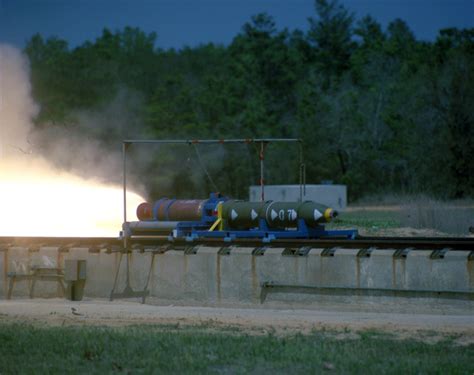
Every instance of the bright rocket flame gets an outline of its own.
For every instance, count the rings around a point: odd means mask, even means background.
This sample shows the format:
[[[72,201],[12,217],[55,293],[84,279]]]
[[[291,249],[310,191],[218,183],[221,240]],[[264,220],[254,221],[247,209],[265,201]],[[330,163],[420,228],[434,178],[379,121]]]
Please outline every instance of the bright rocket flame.
[[[123,192],[121,188],[106,185],[97,181],[87,180],[69,173],[59,171],[39,155],[29,150],[28,136],[33,129],[32,120],[39,111],[30,94],[29,71],[28,61],[21,51],[11,46],[0,44],[0,236],[78,236],[82,237],[99,236],[118,236],[123,220]],[[127,193],[129,218],[133,220],[136,206],[144,200],[136,194]],[[62,155],[69,156],[71,151],[66,147],[61,150]],[[102,169],[107,171],[107,166],[103,164]]]
[[[27,166],[22,163],[0,161],[0,236],[42,236],[103,237],[117,237],[123,221],[123,190],[119,187],[110,186],[80,178],[71,174],[56,172],[45,163],[36,161],[31,165]],[[145,200],[138,195],[133,193],[127,193],[127,202],[128,220],[136,220],[135,209],[139,203]]]

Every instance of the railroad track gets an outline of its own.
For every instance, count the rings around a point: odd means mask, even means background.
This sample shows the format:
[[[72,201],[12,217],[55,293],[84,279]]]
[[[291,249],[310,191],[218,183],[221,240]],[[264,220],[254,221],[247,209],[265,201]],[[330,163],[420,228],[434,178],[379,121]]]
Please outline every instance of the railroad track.
[[[252,239],[238,239],[228,242],[221,239],[197,239],[193,241],[187,241],[183,239],[175,239],[171,242],[167,236],[148,236],[144,237],[132,237],[127,239],[127,248],[135,250],[142,250],[160,248],[186,249],[198,246],[205,246],[225,248],[234,247],[252,247],[261,249],[270,248],[300,249],[323,248],[330,252],[347,249],[359,249],[369,252],[375,249],[389,249],[410,251],[429,250],[445,253],[452,250],[472,252],[469,256],[474,258],[474,238],[428,237],[364,237],[360,236],[353,240],[343,239],[306,239],[274,240],[268,243],[264,243],[260,240]],[[93,251],[104,249],[111,251],[124,251],[124,242],[122,238],[104,237],[0,237],[0,250],[12,247],[26,247],[34,250],[43,247],[56,247],[66,251],[71,248],[88,248]]]

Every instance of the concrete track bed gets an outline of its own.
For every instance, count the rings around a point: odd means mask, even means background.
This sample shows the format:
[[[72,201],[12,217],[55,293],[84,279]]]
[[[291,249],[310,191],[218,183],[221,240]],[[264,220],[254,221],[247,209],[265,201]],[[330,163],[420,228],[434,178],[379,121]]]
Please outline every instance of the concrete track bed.
[[[133,251],[128,255],[129,269],[129,284],[135,290],[149,290],[149,298],[172,301],[197,301],[201,304],[249,304],[258,305],[280,299],[286,303],[293,301],[299,303],[324,300],[323,288],[333,288],[347,290],[342,298],[349,297],[353,290],[387,290],[386,297],[394,296],[432,299],[436,297],[469,300],[474,300],[474,260],[469,260],[467,251],[450,251],[439,258],[433,258],[430,250],[411,251],[401,257],[396,255],[397,250],[377,249],[370,252],[370,256],[360,256],[360,249],[307,249],[301,254],[288,254],[288,249],[278,248],[259,249],[241,247],[227,248],[224,252],[218,247],[197,246],[188,251],[171,249],[165,252]],[[71,248],[64,252],[52,247],[43,247],[33,251],[19,247],[12,247],[0,252],[0,290],[5,298],[7,294],[9,272],[22,272],[36,265],[48,264],[52,267],[63,268],[65,259],[78,259],[87,261],[87,274],[85,286],[85,297],[108,298],[114,285],[114,278],[118,269],[116,291],[124,290],[127,280],[126,264],[127,254],[105,250],[91,250],[83,248]],[[35,295],[39,297],[56,297],[59,292],[57,284],[43,282],[36,285]],[[28,296],[28,283],[24,282],[15,287],[13,298]],[[286,290],[273,290],[262,298],[262,285],[284,285]],[[374,295],[353,293],[363,299],[384,297],[384,293]],[[315,293],[300,293],[302,287]],[[397,290],[395,295],[387,292]]]

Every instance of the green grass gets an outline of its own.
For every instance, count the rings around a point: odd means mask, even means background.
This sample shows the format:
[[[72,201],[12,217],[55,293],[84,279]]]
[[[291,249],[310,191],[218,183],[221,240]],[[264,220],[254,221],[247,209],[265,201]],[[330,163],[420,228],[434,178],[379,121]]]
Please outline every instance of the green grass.
[[[396,212],[390,211],[378,211],[360,210],[362,211],[348,212],[343,213],[326,227],[328,228],[332,228],[336,229],[342,227],[352,227],[358,229],[362,228],[370,230],[386,229],[395,228],[399,228],[401,225],[399,218]]]
[[[471,199],[444,201],[424,195],[410,195],[383,194],[364,198],[351,206],[359,211],[343,212],[332,227],[354,227],[374,232],[380,229],[389,229],[401,227],[407,227],[417,229],[429,229],[449,235],[465,236],[470,234],[469,228],[474,226],[474,201]],[[388,206],[395,206],[396,210],[383,210]]]
[[[429,229],[448,234],[455,235],[469,235],[469,227],[474,227],[474,208],[471,206],[463,206],[458,204],[425,199],[416,201],[408,201],[397,210],[369,209],[361,209],[356,211],[344,212],[326,227],[330,229],[347,228],[362,229],[368,234],[375,234],[381,230],[387,230],[405,227],[417,229]]]
[[[359,334],[360,338],[341,340],[320,331],[308,335],[276,336],[271,334],[261,335],[251,335],[230,329],[216,330],[209,327],[141,326],[116,328],[104,327],[42,327],[15,324],[11,325],[0,324],[0,374],[21,373],[112,373],[116,372],[133,373],[206,373],[214,374],[237,373],[306,374],[310,373],[399,374],[403,373],[472,374],[474,370],[474,345],[462,347],[454,345],[452,339],[430,344],[409,340],[395,340],[392,336],[371,332]]]

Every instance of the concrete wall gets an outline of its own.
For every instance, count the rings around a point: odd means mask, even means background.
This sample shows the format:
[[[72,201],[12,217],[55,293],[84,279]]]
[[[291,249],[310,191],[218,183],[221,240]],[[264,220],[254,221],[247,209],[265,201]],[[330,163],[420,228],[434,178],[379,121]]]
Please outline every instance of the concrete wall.
[[[305,185],[305,193],[303,196],[303,200],[311,200],[323,204],[340,211],[345,211],[347,204],[347,189],[345,185]],[[300,185],[266,185],[264,189],[265,193],[265,200],[270,200],[286,202],[297,202],[300,198]],[[249,186],[249,200],[254,202],[261,200],[261,186]]]
[[[333,256],[322,256],[323,249],[312,249],[304,256],[286,255],[285,249],[269,248],[261,255],[252,255],[253,248],[232,248],[227,255],[218,253],[220,248],[196,247],[194,254],[187,254],[183,251],[171,250],[161,254],[134,251],[129,255],[130,265],[130,285],[137,290],[143,290],[149,277],[148,289],[151,297],[166,300],[195,301],[199,303],[259,303],[262,283],[269,282],[286,285],[355,288],[372,288],[474,292],[474,261],[467,261],[468,252],[456,251],[447,252],[444,259],[430,259],[430,251],[410,251],[406,258],[394,259],[392,250],[374,250],[370,257],[357,257],[358,250],[337,250]],[[54,248],[43,248],[33,252],[23,248],[12,248],[0,253],[0,292],[5,299],[8,285],[7,272],[27,272],[31,265],[51,265],[63,267],[65,259],[82,259],[87,261],[87,274],[84,296],[108,298],[113,286],[115,273],[120,262],[120,253],[112,253],[104,251],[91,252],[87,249],[73,248],[63,254]],[[37,281],[35,296],[42,297],[59,296],[60,291],[56,282]],[[122,259],[116,290],[121,292],[126,284],[126,255]],[[29,282],[23,281],[14,286],[13,298],[28,296]]]

